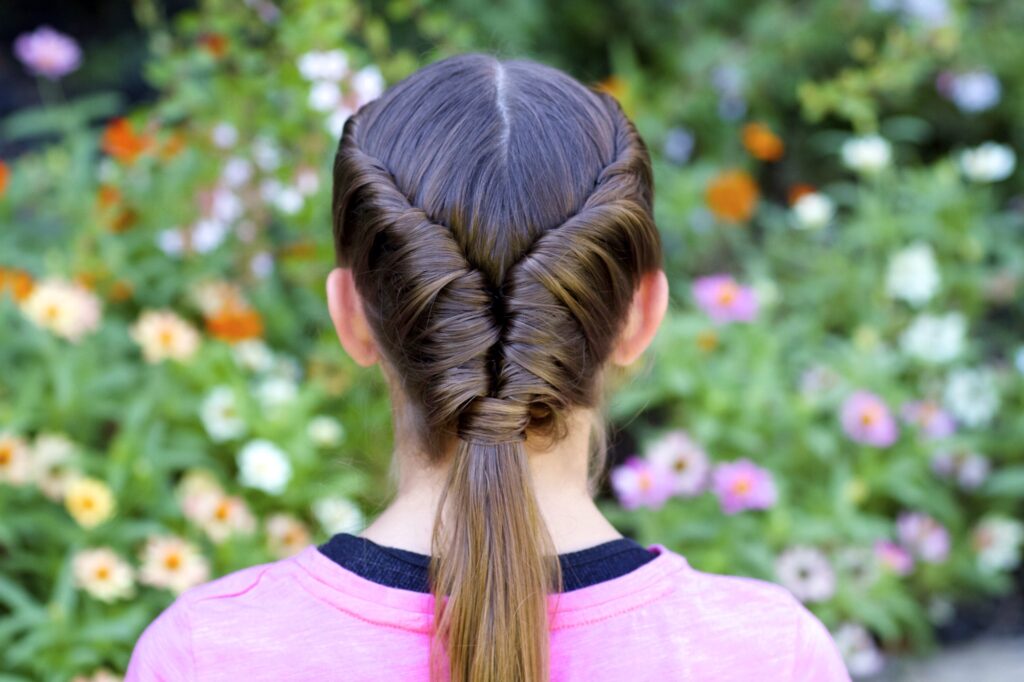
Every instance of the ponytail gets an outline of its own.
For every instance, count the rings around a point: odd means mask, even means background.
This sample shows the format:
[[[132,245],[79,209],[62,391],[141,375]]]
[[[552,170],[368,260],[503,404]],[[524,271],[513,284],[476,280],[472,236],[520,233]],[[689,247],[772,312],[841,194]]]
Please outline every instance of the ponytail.
[[[435,597],[435,643],[431,658],[432,679],[443,679],[443,655],[447,655],[451,682],[547,682],[549,675],[547,593],[560,591],[560,567],[536,500],[523,440],[484,442],[460,440],[435,521],[431,582]]]

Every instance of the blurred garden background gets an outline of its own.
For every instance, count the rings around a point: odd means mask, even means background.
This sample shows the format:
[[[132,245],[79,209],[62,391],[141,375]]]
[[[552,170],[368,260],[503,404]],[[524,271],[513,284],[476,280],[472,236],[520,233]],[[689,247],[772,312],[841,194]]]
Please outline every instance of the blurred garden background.
[[[827,624],[857,679],[901,679],[902,661],[933,655],[979,637],[1020,643],[1024,628],[1024,193],[1017,155],[1024,144],[1024,4],[1010,0],[629,1],[319,0],[95,0],[51,5],[4,3],[0,37],[0,680],[119,680],[140,631],[185,588],[242,567],[283,558],[338,531],[358,531],[386,500],[391,431],[386,389],[376,369],[360,369],[340,350],[327,316],[322,283],[333,262],[329,211],[331,159],[345,117],[422,64],[468,49],[544,61],[616,96],[636,122],[655,159],[657,212],[672,295],[670,313],[646,359],[618,375],[610,409],[615,464],[601,497],[606,512],[623,531],[643,542],[668,544],[701,570],[754,576],[784,584]]]

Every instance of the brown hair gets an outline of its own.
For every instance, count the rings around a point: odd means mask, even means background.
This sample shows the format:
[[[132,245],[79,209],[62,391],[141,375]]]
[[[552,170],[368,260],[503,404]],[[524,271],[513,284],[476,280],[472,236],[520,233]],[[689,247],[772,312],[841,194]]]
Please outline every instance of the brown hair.
[[[412,407],[423,452],[439,463],[457,445],[435,521],[430,574],[436,605],[431,673],[438,678],[446,666],[452,682],[541,682],[548,679],[548,593],[561,591],[559,564],[536,501],[523,440],[539,437],[549,444],[566,437],[569,408],[602,406],[601,371],[622,328],[640,276],[661,267],[661,242],[652,214],[653,184],[648,150],[616,100],[554,68],[527,60],[504,60],[472,52],[433,62],[396,84],[346,120],[334,164],[333,225],[337,265],[351,268],[371,329]],[[602,470],[606,439],[603,423],[596,432]]]

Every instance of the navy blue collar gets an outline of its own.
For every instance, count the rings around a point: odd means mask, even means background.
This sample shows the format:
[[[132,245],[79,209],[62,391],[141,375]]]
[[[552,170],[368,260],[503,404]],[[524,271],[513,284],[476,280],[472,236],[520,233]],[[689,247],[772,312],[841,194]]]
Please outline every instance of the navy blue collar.
[[[323,554],[343,567],[371,581],[392,587],[426,593],[430,592],[428,574],[430,556],[397,548],[380,545],[366,538],[347,533],[338,533],[316,548]],[[624,575],[658,556],[632,539],[619,538],[589,548],[558,555],[563,577],[563,591],[567,592],[592,585]]]

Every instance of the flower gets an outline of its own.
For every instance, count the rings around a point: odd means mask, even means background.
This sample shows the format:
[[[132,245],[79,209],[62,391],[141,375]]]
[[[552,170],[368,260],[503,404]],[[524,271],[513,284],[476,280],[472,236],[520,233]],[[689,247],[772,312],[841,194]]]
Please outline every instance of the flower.
[[[935,453],[932,458],[932,470],[939,476],[943,478],[955,478],[962,488],[968,490],[974,490],[980,487],[987,479],[990,469],[990,464],[988,458],[978,453],[972,452],[957,452],[944,450]]]
[[[207,580],[210,573],[209,562],[194,544],[178,536],[165,534],[148,536],[140,555],[141,565],[138,582],[158,588],[170,589],[173,593],[178,594]]]
[[[135,572],[132,566],[109,547],[100,547],[76,552],[72,560],[72,571],[76,586],[102,601],[107,602],[133,597],[135,593],[134,584]]]
[[[966,113],[979,113],[995,107],[1001,99],[1002,89],[999,79],[990,72],[981,69],[958,73],[944,72],[938,76],[936,83],[938,91],[950,100],[962,111]]]
[[[766,125],[759,122],[752,122],[745,125],[742,130],[742,141],[744,146],[751,155],[758,160],[771,162],[779,160],[783,156],[784,150],[784,142]]]
[[[626,509],[635,509],[639,507],[660,508],[671,496],[675,485],[669,470],[656,466],[649,460],[632,455],[610,473],[610,483],[621,505]]]
[[[268,549],[274,557],[282,558],[293,555],[298,552],[311,542],[311,537],[308,529],[304,523],[293,515],[285,513],[275,513],[268,516],[265,525],[268,543]]]
[[[836,579],[834,571],[826,556],[818,549],[807,546],[797,545],[789,548],[779,555],[775,563],[775,573],[780,583],[802,602],[813,602],[826,601],[835,594]]]
[[[68,483],[66,490],[64,502],[66,508],[76,522],[84,528],[92,528],[104,522],[114,513],[115,503],[113,495],[106,483],[98,479],[86,476],[78,476]]]
[[[212,472],[204,469],[190,469],[182,477],[176,486],[175,493],[185,518],[197,524],[203,520],[204,498],[211,495],[218,496],[224,493],[220,484]]]
[[[273,367],[274,363],[273,353],[266,343],[260,339],[246,339],[233,344],[232,349],[233,355],[237,363],[246,370],[254,372],[267,372]]]
[[[0,297],[9,291],[15,303],[21,303],[25,301],[33,290],[35,283],[30,273],[19,268],[0,267]]]
[[[102,667],[95,670],[92,674],[87,676],[83,675],[77,675],[71,679],[71,682],[124,682],[124,678],[112,672],[107,667]]]
[[[298,394],[298,386],[291,378],[280,376],[270,376],[260,381],[256,389],[257,397],[264,411],[270,413],[280,410],[295,400]]]
[[[691,287],[698,306],[716,322],[723,323],[736,321],[745,322],[753,320],[758,313],[758,300],[753,290],[749,287],[739,285],[731,275],[723,274],[716,274],[696,279]]]
[[[129,165],[133,163],[152,146],[154,140],[151,135],[145,135],[136,133],[131,122],[124,118],[116,118],[109,123],[105,129],[101,141],[101,147],[105,153],[125,164]]]
[[[860,390],[853,393],[845,400],[840,412],[840,420],[845,433],[856,442],[876,447],[888,447],[898,439],[898,426],[887,405],[880,397],[870,392]]]
[[[292,474],[292,468],[287,456],[276,444],[264,439],[255,439],[246,444],[238,454],[237,459],[240,481],[243,485],[256,488],[272,494],[279,494],[284,490]]]
[[[684,496],[694,496],[703,492],[706,486],[710,468],[707,454],[683,430],[674,430],[665,434],[651,445],[646,454],[647,459],[657,470],[667,470],[672,494]]]
[[[142,349],[146,362],[155,363],[168,359],[183,361],[190,359],[198,349],[200,342],[200,335],[193,326],[170,309],[145,310],[130,329],[130,336]]]
[[[25,440],[11,432],[0,432],[0,482],[18,486],[27,484],[31,481],[30,450]]]
[[[36,284],[28,296],[21,304],[21,310],[32,323],[74,343],[80,341],[85,335],[94,331],[99,327],[101,316],[101,301],[92,291],[78,283],[58,278],[51,278]]]
[[[892,153],[891,144],[884,138],[873,134],[850,138],[844,142],[840,151],[841,157],[844,165],[856,172],[867,175],[876,174],[885,168],[891,163]]]
[[[225,121],[220,121],[210,130],[210,137],[216,147],[223,149],[229,149],[235,146],[238,140],[238,132],[236,127],[229,122]]]
[[[730,515],[744,510],[755,509],[766,509],[774,506],[777,500],[777,491],[771,473],[744,458],[735,461],[722,463],[715,467],[712,476],[712,488],[718,499],[723,512]]]
[[[795,202],[792,209],[796,226],[801,229],[816,230],[827,226],[835,216],[835,204],[828,196],[815,192],[803,193]]]
[[[940,283],[940,278],[936,258],[929,244],[922,242],[915,242],[892,256],[889,262],[885,280],[886,291],[891,298],[903,300],[913,305],[918,306],[930,300],[938,290]]]
[[[1000,398],[997,390],[995,377],[990,370],[983,368],[972,369],[962,368],[953,371],[948,378],[943,396],[944,402],[956,419],[971,428],[986,426],[995,415],[1000,405]]]
[[[320,447],[330,447],[338,444],[343,438],[345,434],[343,426],[338,420],[333,417],[325,415],[320,415],[311,419],[307,427],[307,435],[314,444]]]
[[[901,576],[908,575],[913,569],[915,561],[912,555],[902,546],[896,543],[886,540],[880,540],[875,543],[874,550],[875,556],[880,565],[887,570]]]
[[[9,182],[10,172],[9,166],[0,159],[0,199],[4,196]]]
[[[318,499],[312,503],[312,513],[326,533],[333,534],[346,532],[351,533],[358,532],[363,528],[365,521],[362,511],[353,501],[343,496],[332,496]]]
[[[32,32],[23,33],[17,37],[14,43],[14,51],[16,56],[33,74],[56,80],[78,69],[81,63],[81,50],[77,42],[69,36],[59,32],[44,24]]]
[[[897,533],[900,543],[921,560],[930,563],[941,563],[947,558],[950,548],[950,537],[946,528],[929,515],[919,512],[903,512],[896,521]]]
[[[1016,155],[1013,149],[1005,145],[992,142],[987,142],[975,148],[964,150],[959,157],[961,170],[966,178],[974,182],[983,183],[990,183],[1005,180],[1013,174],[1016,164]]]
[[[385,83],[380,68],[372,64],[364,67],[357,71],[352,77],[350,83],[356,98],[356,108],[380,96],[384,89]]]
[[[276,141],[265,135],[259,135],[254,140],[252,146],[252,155],[257,165],[264,171],[274,171],[280,166],[281,160],[281,151]]]
[[[971,536],[971,545],[976,555],[979,568],[987,572],[1009,571],[1014,569],[1020,564],[1022,545],[1024,545],[1024,525],[1017,519],[999,515],[989,515],[981,520],[975,527]]]
[[[236,534],[247,535],[255,531],[256,521],[245,501],[239,496],[226,494],[222,491],[218,490],[197,495],[192,502],[193,518],[212,541],[219,544]]]
[[[329,114],[325,122],[325,127],[330,134],[335,137],[340,136],[343,131],[346,122],[354,112],[351,108],[345,105],[342,105]]]
[[[859,546],[843,547],[838,551],[835,558],[836,565],[842,575],[855,587],[863,589],[869,588],[877,581],[879,574],[879,566],[874,552],[871,548]]]
[[[900,411],[905,422],[916,427],[921,435],[928,440],[937,440],[947,438],[953,435],[956,430],[955,422],[951,415],[936,402],[928,400],[906,402],[902,407]]]
[[[297,62],[298,69],[303,78],[309,81],[338,81],[344,78],[348,73],[348,58],[345,52],[339,49],[327,51],[312,51],[302,54]]]
[[[185,244],[185,237],[183,231],[177,228],[168,228],[157,233],[155,241],[159,249],[168,256],[174,257],[179,256],[184,252]]]
[[[36,436],[31,448],[31,459],[32,477],[42,493],[51,500],[58,501],[64,497],[67,486],[76,474],[69,466],[71,456],[75,448],[74,444],[64,435],[52,433],[42,433]]]
[[[245,421],[240,415],[234,392],[230,386],[217,386],[210,390],[200,406],[200,417],[207,432],[213,441],[222,442],[240,437],[247,431],[247,425]]]
[[[966,331],[967,321],[964,315],[958,312],[953,312],[942,315],[922,314],[916,317],[900,337],[901,348],[909,356],[927,363],[936,364],[946,363],[955,359],[962,353],[966,340]]]
[[[230,231],[229,225],[221,220],[213,218],[204,218],[197,221],[192,227],[190,233],[190,243],[195,252],[202,253],[209,253],[222,244]]]
[[[884,666],[884,660],[869,632],[862,625],[850,622],[843,622],[832,634],[833,639],[852,677],[868,677],[878,674]]]
[[[706,190],[706,201],[711,211],[718,219],[728,222],[741,222],[749,220],[753,215],[759,200],[759,190],[754,180],[747,172],[740,170],[732,170],[723,172],[713,178]]]
[[[693,133],[687,129],[682,127],[674,127],[667,132],[663,147],[662,152],[667,159],[674,164],[681,166],[686,164],[691,159],[695,144],[695,139]]]
[[[232,343],[259,338],[263,332],[263,324],[261,315],[244,300],[232,301],[228,300],[220,307],[206,314],[205,321],[207,331],[216,338]]]
[[[313,84],[310,90],[308,98],[308,103],[311,108],[317,111],[324,112],[328,112],[337,107],[341,100],[341,92],[336,82],[327,81],[318,81]]]

